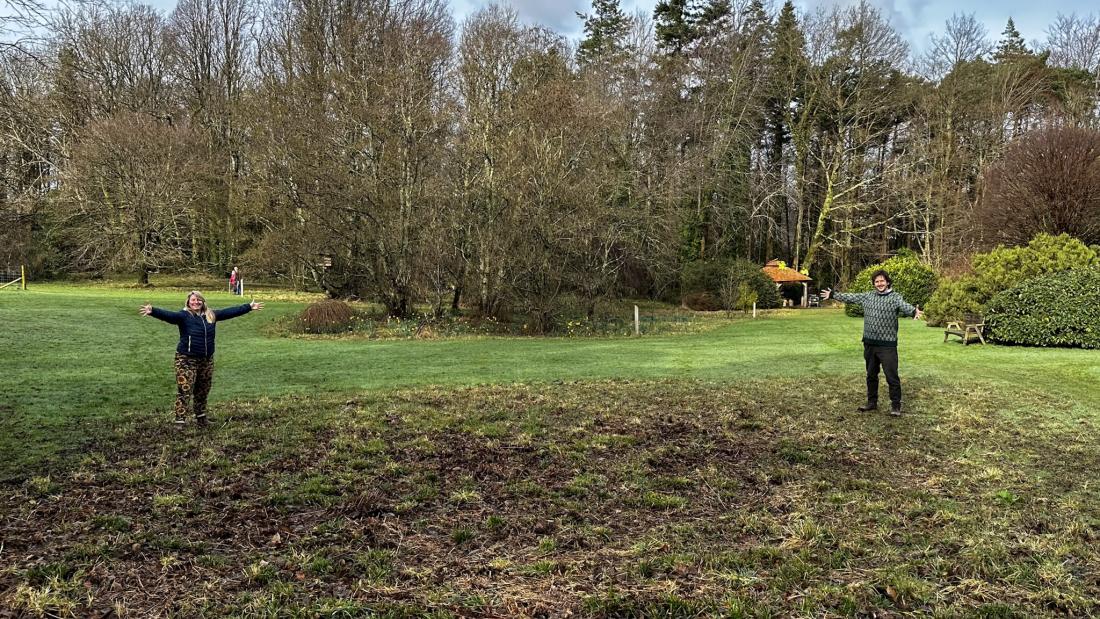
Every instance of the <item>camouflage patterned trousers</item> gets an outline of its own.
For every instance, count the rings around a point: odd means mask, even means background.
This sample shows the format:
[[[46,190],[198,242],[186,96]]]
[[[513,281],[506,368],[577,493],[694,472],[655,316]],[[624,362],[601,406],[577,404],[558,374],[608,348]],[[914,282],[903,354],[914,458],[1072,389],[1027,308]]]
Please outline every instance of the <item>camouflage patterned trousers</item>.
[[[211,388],[214,365],[212,358],[204,358],[192,357],[178,353],[175,356],[175,365],[177,388],[177,396],[174,409],[176,423],[184,423],[189,405],[193,398],[193,409],[196,420],[205,421],[207,398]]]

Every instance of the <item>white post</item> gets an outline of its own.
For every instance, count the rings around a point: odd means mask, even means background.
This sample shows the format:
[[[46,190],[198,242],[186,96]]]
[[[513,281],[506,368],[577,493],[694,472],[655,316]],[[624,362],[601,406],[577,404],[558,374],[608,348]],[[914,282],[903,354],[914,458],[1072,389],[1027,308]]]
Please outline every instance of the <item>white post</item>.
[[[753,302],[753,318],[755,319],[757,315],[757,311],[756,302]]]
[[[634,307],[634,315],[635,335],[640,337],[640,317],[639,308],[636,304]]]
[[[804,290],[802,300],[802,307],[804,308],[808,307],[808,284],[805,282],[802,283]]]
[[[238,281],[238,285],[240,292],[240,296],[244,297],[244,286],[243,279],[239,279]]]
[[[24,292],[27,288],[26,283],[25,268],[24,264],[20,266],[21,274],[20,278],[21,282],[21,287]]]

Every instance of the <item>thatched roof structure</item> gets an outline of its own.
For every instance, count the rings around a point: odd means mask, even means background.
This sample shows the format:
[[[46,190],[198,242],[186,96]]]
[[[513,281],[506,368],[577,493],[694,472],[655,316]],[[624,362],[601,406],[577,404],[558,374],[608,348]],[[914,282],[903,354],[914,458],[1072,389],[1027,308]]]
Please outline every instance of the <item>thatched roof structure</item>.
[[[795,270],[785,266],[781,266],[778,260],[771,260],[762,269],[765,274],[778,284],[793,283],[799,283],[813,281],[811,278]]]

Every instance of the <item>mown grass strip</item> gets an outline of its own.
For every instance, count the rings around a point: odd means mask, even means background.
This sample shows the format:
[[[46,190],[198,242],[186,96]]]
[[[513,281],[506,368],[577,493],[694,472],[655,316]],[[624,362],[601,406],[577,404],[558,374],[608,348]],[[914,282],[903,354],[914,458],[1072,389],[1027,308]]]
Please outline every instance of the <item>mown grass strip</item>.
[[[615,378],[637,379],[682,378],[735,381],[767,377],[802,379],[838,376],[857,386],[863,381],[859,322],[836,311],[784,312],[754,320],[742,319],[704,334],[634,338],[489,338],[427,341],[307,340],[271,337],[265,327],[303,308],[304,295],[266,290],[267,310],[220,325],[213,402],[220,402],[286,395],[355,397],[362,391],[408,386],[536,383]],[[0,297],[0,359],[0,479],[21,479],[45,473],[49,462],[86,452],[87,439],[109,438],[126,413],[167,420],[174,392],[171,358],[176,339],[175,328],[137,315],[136,307],[147,300],[164,307],[180,307],[186,291],[36,284],[30,291]],[[1012,395],[996,414],[1016,414],[1054,396],[1067,403],[1058,418],[1091,418],[1100,407],[1100,366],[1094,351],[942,344],[942,333],[914,321],[902,321],[902,371],[908,405],[934,396],[966,395],[977,381]],[[824,393],[799,385],[775,397],[792,405],[812,400],[822,407],[849,406]],[[214,291],[208,298],[214,307],[239,303],[242,299]],[[958,423],[973,412],[960,409]],[[498,431],[486,424],[485,433]]]

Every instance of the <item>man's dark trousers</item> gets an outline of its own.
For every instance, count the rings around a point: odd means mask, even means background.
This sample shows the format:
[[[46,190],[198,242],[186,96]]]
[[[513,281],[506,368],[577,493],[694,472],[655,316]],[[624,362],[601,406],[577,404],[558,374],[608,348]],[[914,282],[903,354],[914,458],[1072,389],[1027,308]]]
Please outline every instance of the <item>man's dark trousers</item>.
[[[866,366],[867,403],[877,403],[879,386],[879,368],[881,367],[888,383],[891,405],[896,408],[900,408],[902,396],[901,384],[898,372],[898,352],[896,346],[875,346],[864,343],[864,354]]]

